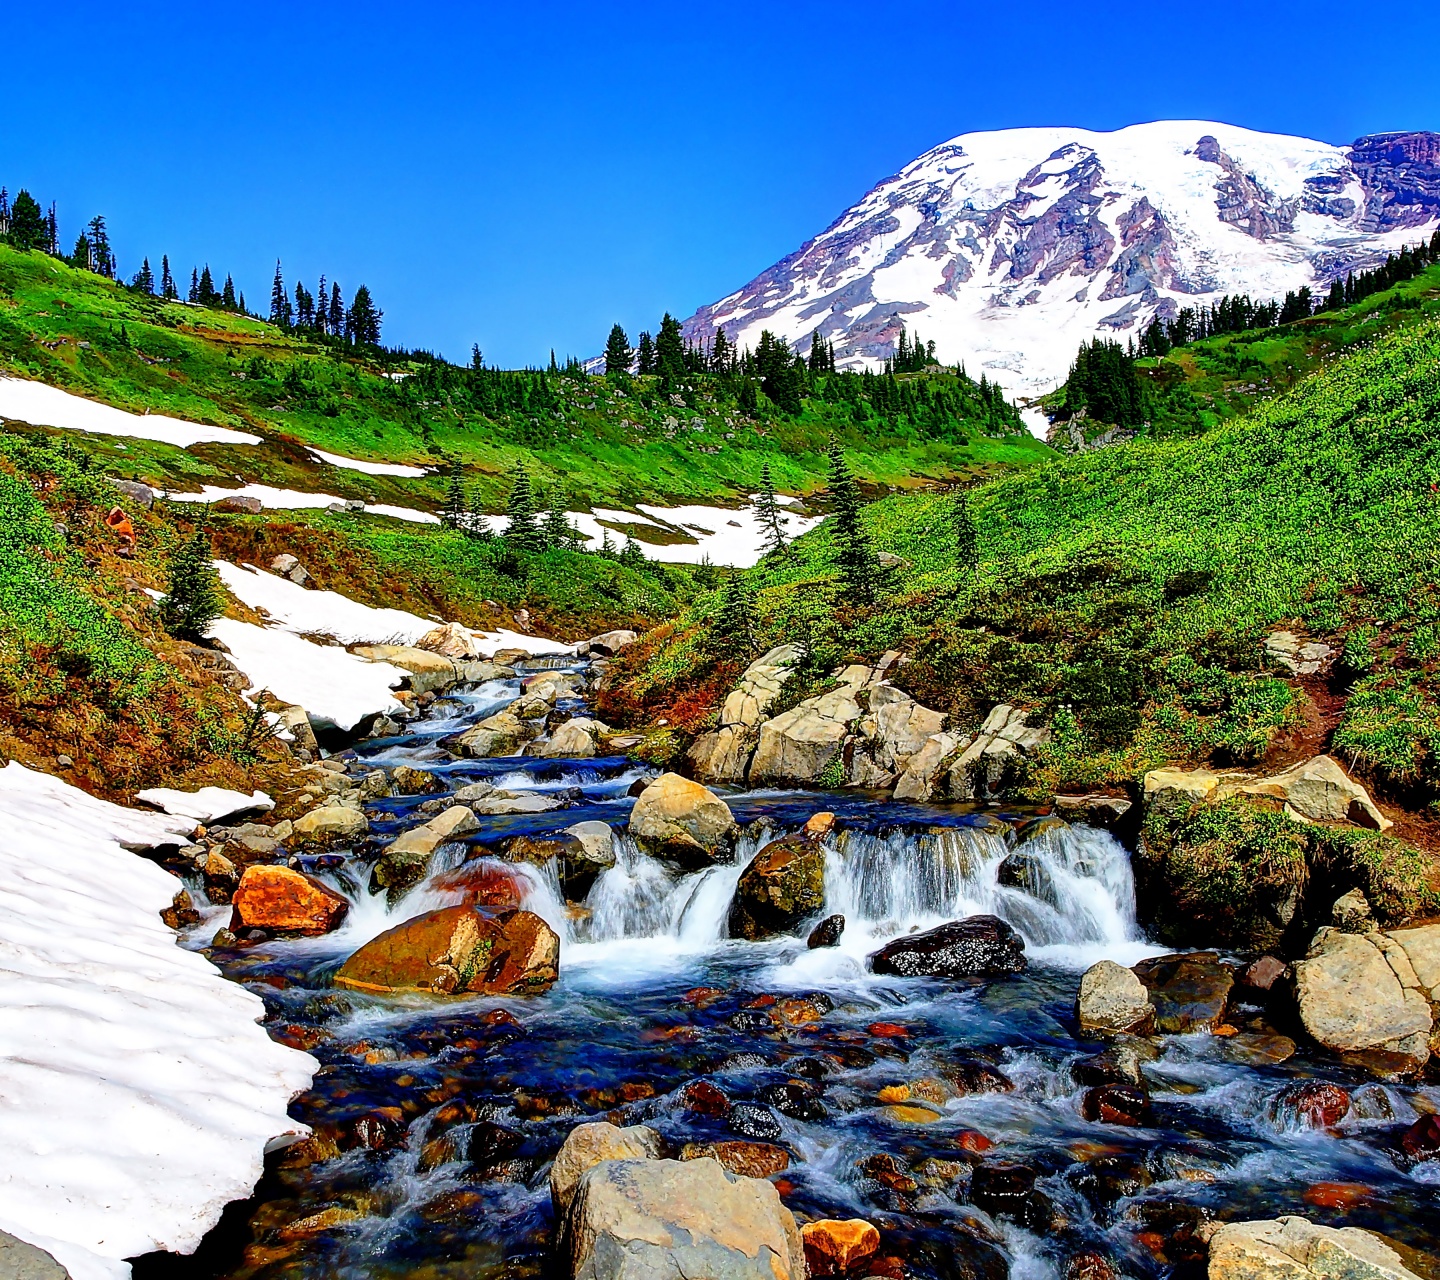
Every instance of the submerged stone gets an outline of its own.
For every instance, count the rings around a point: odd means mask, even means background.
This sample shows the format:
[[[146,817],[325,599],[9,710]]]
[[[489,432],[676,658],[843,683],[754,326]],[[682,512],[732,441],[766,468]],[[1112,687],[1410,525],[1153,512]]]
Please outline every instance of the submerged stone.
[[[995,916],[977,915],[927,931],[895,939],[870,957],[870,968],[877,973],[909,977],[928,976],[962,979],[983,979],[1004,976],[1024,971],[1027,966],[1023,940],[1009,924]]]

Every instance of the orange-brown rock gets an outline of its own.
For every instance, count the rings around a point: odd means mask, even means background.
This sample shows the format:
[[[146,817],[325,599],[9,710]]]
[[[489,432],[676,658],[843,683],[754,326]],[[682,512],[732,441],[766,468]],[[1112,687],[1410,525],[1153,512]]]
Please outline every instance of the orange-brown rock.
[[[460,891],[468,904],[497,909],[514,909],[520,906],[525,888],[515,871],[504,865],[488,859],[478,859],[435,877],[432,883],[436,889]]]
[[[348,903],[343,897],[312,877],[283,866],[253,865],[245,870],[233,895],[230,929],[263,928],[277,933],[311,936],[329,933],[342,922],[348,910]]]
[[[687,1143],[681,1151],[681,1160],[713,1158],[732,1173],[746,1177],[767,1178],[784,1171],[790,1165],[790,1155],[784,1148],[768,1143],[732,1140],[709,1143]]]
[[[422,991],[437,994],[481,994],[540,993],[558,978],[559,938],[540,917],[528,911],[503,911],[490,915],[465,904],[433,911],[411,919],[375,938],[350,957],[335,976],[335,985],[372,992],[389,993]]]
[[[843,1274],[878,1251],[880,1243],[878,1228],[861,1219],[839,1220],[822,1219],[803,1225],[801,1234],[810,1276],[825,1276]]]

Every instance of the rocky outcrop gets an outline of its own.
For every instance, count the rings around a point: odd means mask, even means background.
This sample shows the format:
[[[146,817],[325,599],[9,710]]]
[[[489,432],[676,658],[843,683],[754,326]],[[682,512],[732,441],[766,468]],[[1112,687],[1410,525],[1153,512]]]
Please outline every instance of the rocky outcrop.
[[[476,635],[466,627],[454,622],[441,625],[424,634],[416,643],[415,647],[457,661],[470,661],[481,657]]]
[[[827,766],[839,758],[853,726],[865,711],[859,699],[868,675],[866,668],[851,668],[842,674],[837,689],[804,701],[760,726],[757,745],[749,772],[750,785],[816,783],[826,772]]]
[[[401,645],[380,644],[354,646],[350,651],[357,656],[373,661],[390,663],[409,673],[408,684],[410,691],[416,693],[433,692],[447,688],[461,680],[461,672],[450,658],[421,648]]]
[[[903,771],[896,784],[893,799],[926,802],[934,798],[942,774],[958,751],[970,744],[971,738],[959,732],[944,732],[930,735],[909,758]]]
[[[1027,966],[1023,940],[1008,923],[992,915],[977,915],[923,932],[895,939],[870,957],[870,968],[877,973],[909,977],[930,976],[957,979],[987,979],[1022,972]]]
[[[539,916],[522,910],[486,914],[466,904],[433,911],[414,918],[374,938],[349,957],[334,978],[336,986],[383,994],[422,992],[432,994],[532,994],[545,991],[558,977],[559,938]]]
[[[1378,930],[1360,935],[1329,926],[1318,931],[1305,959],[1295,965],[1295,992],[1301,1020],[1310,1037],[1351,1063],[1388,1078],[1411,1075],[1423,1068],[1430,1055],[1430,1039],[1434,1024],[1432,1002],[1440,998],[1436,961],[1440,959],[1440,925],[1384,933]],[[1417,959],[1431,983],[1427,985],[1417,970]]]
[[[1102,960],[1086,971],[1082,978],[1077,1001],[1077,1016],[1082,1034],[1109,1036],[1125,1033],[1144,1034],[1152,1028],[1155,1014],[1148,989],[1134,972],[1112,961]]]
[[[798,644],[785,644],[772,649],[750,665],[723,705],[718,729],[700,736],[690,750],[689,759],[696,777],[703,781],[736,783],[745,781],[762,719],[779,696],[803,652]]]
[[[955,800],[979,800],[999,796],[1009,789],[1024,770],[1026,758],[1051,737],[1049,728],[1029,726],[1027,712],[1003,703],[991,711],[975,737],[949,767],[949,792]]]
[[[857,726],[858,735],[865,741],[868,749],[862,753],[890,781],[907,769],[910,760],[931,738],[939,733],[944,721],[944,714],[923,707],[907,694],[885,682],[870,687],[867,712]]]
[[[731,936],[753,941],[784,933],[793,933],[803,922],[823,910],[825,899],[825,853],[819,841],[801,832],[772,842],[763,848],[740,875],[729,914],[729,931]]]
[[[617,629],[600,634],[576,646],[576,655],[585,656],[590,655],[604,657],[613,656],[638,639],[638,632],[626,629]]]
[[[1306,676],[1319,674],[1328,669],[1336,656],[1336,651],[1330,646],[1322,642],[1304,640],[1291,631],[1280,630],[1267,637],[1264,646],[1265,655],[1278,666],[1294,675]]]
[[[1323,823],[1347,823],[1375,830],[1385,830],[1394,825],[1380,813],[1365,788],[1352,780],[1332,757],[1323,754],[1274,774],[1257,778],[1254,774],[1238,772],[1218,773],[1202,767],[1187,771],[1169,767],[1149,772],[1144,777],[1143,792],[1147,808],[1168,813],[1181,813],[1198,803],[1215,803],[1236,796],[1252,799],[1267,798],[1282,801],[1286,814],[1300,821]]]
[[[283,866],[253,865],[245,870],[232,897],[231,931],[258,927],[283,936],[314,936],[327,933],[338,927],[347,914],[349,904],[344,898],[314,878]]]
[[[546,758],[592,759],[598,754],[597,745],[601,736],[609,732],[609,727],[600,721],[592,718],[576,717],[559,726],[544,743],[539,746],[537,754]]]
[[[620,1128],[606,1121],[581,1123],[571,1129],[553,1162],[549,1178],[549,1189],[557,1219],[562,1219],[569,1208],[580,1179],[587,1171],[605,1160],[660,1159],[664,1152],[664,1143],[657,1131],[642,1125]]]
[[[685,1277],[714,1277],[726,1280],[806,1280],[805,1255],[799,1230],[771,1182],[731,1174],[717,1160],[605,1160],[593,1166],[580,1179],[564,1223],[561,1242],[574,1280],[681,1280]]]
[[[434,854],[441,844],[458,839],[478,829],[479,825],[472,810],[464,805],[452,805],[426,822],[403,833],[387,846],[372,870],[372,892],[383,889],[387,895],[387,901],[393,906],[415,885],[425,878]]]
[[[1216,1229],[1209,1242],[1208,1280],[1419,1280],[1393,1249],[1371,1233],[1357,1228],[1330,1228],[1291,1216],[1277,1219],[1226,1223]]]
[[[729,851],[737,825],[728,806],[704,786],[673,773],[664,773],[649,784],[636,800],[629,819],[630,833],[642,849],[653,856],[677,862],[685,866],[707,866],[719,860]]]

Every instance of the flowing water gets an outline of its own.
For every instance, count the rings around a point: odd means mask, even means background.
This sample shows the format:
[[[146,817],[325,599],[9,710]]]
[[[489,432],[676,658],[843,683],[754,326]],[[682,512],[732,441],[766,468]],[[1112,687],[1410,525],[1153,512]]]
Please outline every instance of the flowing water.
[[[1128,854],[1110,835],[1082,827],[1043,829],[1024,842],[1024,888],[1001,884],[1000,865],[1023,837],[1025,815],[889,802],[847,793],[751,792],[726,796],[743,831],[732,862],[687,874],[645,855],[625,833],[630,785],[647,772],[627,760],[454,759],[438,742],[517,696],[516,683],[493,683],[441,700],[403,736],[348,752],[354,771],[406,763],[439,772],[454,788],[476,780],[567,797],[571,807],[537,815],[481,819],[482,831],[439,850],[429,878],[393,907],[368,892],[369,864],[425,797],[397,797],[372,804],[373,839],[352,854],[304,860],[352,901],[347,922],[332,936],[213,951],[215,962],[266,1000],[271,1034],[314,1052],[323,1068],[291,1110],[337,1146],[279,1156],[250,1206],[244,1258],[221,1249],[207,1273],[242,1277],[455,1277],[556,1274],[547,1166],[571,1126],[587,1118],[652,1125],[678,1153],[686,1144],[736,1139],[736,1123],[687,1111],[682,1090],[698,1078],[717,1084],[747,1118],[739,1128],[785,1148],[790,1164],[775,1180],[797,1217],[867,1217],[885,1233],[876,1274],[1057,1280],[1090,1251],[1130,1276],[1200,1275],[1205,1252],[1191,1230],[1202,1215],[1254,1217],[1293,1212],[1336,1225],[1366,1225],[1425,1250],[1439,1245],[1440,1161],[1405,1169],[1393,1155],[1397,1133],[1421,1112],[1440,1108],[1440,1089],[1378,1085],[1304,1050],[1278,1067],[1248,1064],[1219,1036],[1168,1036],[1145,1069],[1153,1096],[1153,1128],[1127,1128],[1084,1121],[1070,1065],[1103,1046],[1077,1038],[1073,1009],[1081,971],[1103,956],[1128,964],[1159,951],[1139,935]],[[532,998],[378,999],[333,989],[331,974],[358,945],[401,921],[460,899],[435,883],[444,872],[518,834],[546,834],[597,817],[611,825],[616,864],[597,878],[578,911],[565,903],[554,869],[521,865],[526,903],[561,935],[561,979],[548,994]],[[826,839],[826,911],[847,917],[839,947],[809,950],[800,937],[750,943],[727,938],[728,907],[742,868],[764,844],[823,809],[838,813],[839,831]],[[890,938],[982,911],[1003,917],[1026,939],[1028,972],[982,985],[876,976],[865,958]],[[1012,1215],[971,1202],[974,1169],[999,1162],[1034,1174],[1036,1192]],[[1290,1101],[1299,1082],[1334,1080],[1352,1091],[1350,1115],[1329,1130],[1307,1127]],[[775,1000],[815,993],[834,1008],[794,1027],[770,1020]],[[776,1109],[776,1087],[797,1078],[812,1086],[809,1106]],[[879,1091],[903,1083],[927,1105],[887,1106]],[[1011,1087],[971,1092],[977,1079]]]

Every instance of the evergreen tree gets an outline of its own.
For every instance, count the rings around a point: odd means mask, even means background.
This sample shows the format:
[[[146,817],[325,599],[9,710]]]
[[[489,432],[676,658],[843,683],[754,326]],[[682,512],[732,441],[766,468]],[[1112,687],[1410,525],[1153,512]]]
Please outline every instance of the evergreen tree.
[[[978,530],[969,505],[968,496],[963,490],[954,500],[952,516],[956,548],[956,566],[964,573],[973,574],[978,566]]]
[[[228,310],[235,311],[238,307],[238,302],[232,276],[228,272],[221,294],[220,305]]]
[[[627,535],[626,541],[618,556],[619,563],[633,569],[643,568],[648,561],[643,550],[635,539]]]
[[[131,281],[131,288],[148,295],[154,295],[154,276],[147,258],[142,260],[142,266]]]
[[[315,310],[314,299],[302,282],[297,282],[295,289],[295,321],[298,328],[305,329],[313,329],[315,322]]]
[[[22,189],[15,198],[9,214],[9,229],[6,237],[10,245],[16,249],[26,251],[46,249],[49,243],[49,231],[41,208],[27,190]]]
[[[724,374],[729,372],[733,366],[734,354],[733,346],[726,336],[723,328],[717,328],[712,345],[711,356],[711,367],[717,374]]]
[[[439,514],[443,523],[454,530],[464,528],[468,507],[461,460],[457,457],[452,461],[447,489],[447,496]]]
[[[168,255],[162,255],[161,296],[164,300],[172,301],[178,299],[178,290],[175,284],[168,259]]]
[[[610,331],[605,350],[606,376],[625,375],[629,373],[633,356],[626,333],[620,324],[615,323]]]
[[[357,290],[345,319],[345,338],[359,345],[378,345],[380,340],[382,313],[374,304],[367,286],[362,284]]]
[[[729,656],[745,657],[754,652],[756,623],[753,597],[744,573],[736,568],[727,576],[716,616],[711,628],[710,637],[714,651]]]
[[[271,323],[283,328],[288,327],[290,306],[283,279],[280,260],[277,259],[275,273],[273,279],[269,319]]]
[[[755,507],[766,549],[767,556],[787,551],[788,546],[783,527],[783,518],[780,513],[768,460],[762,463],[760,487],[755,499]]]
[[[330,335],[338,337],[343,335],[344,317],[344,306],[340,287],[338,282],[332,282],[327,324]]]
[[[484,362],[483,355],[478,344],[472,344],[471,371],[478,372],[484,369]]]
[[[509,523],[506,534],[507,539],[518,548],[529,550],[538,549],[540,542],[540,531],[537,525],[534,495],[529,475],[523,466],[516,466],[507,503],[507,512]]]
[[[636,354],[636,370],[641,375],[650,375],[654,373],[656,360],[655,349],[651,334],[647,331],[641,331]]]
[[[655,341],[655,371],[668,382],[683,381],[685,376],[685,348],[681,325],[670,313],[666,312],[662,319],[658,335]]]
[[[616,553],[610,530],[606,527],[603,532],[602,541],[598,553],[601,557],[609,559],[615,559]]]
[[[327,297],[327,281],[323,272],[320,277],[315,297],[315,309],[314,325],[318,333],[325,334],[328,330]]]
[[[565,509],[565,495],[562,487],[558,484],[551,489],[548,511],[544,521],[542,532],[546,544],[553,547],[562,548],[569,546],[574,541],[574,531],[569,522]]]
[[[47,237],[46,252],[54,256],[59,256],[59,243],[58,220],[55,202],[52,201],[46,220],[47,228]]]
[[[827,345],[821,336],[819,328],[812,332],[812,340],[808,360],[809,371],[813,374],[818,374],[830,371],[830,358],[827,352]]]
[[[879,577],[877,560],[861,518],[862,499],[856,482],[846,463],[841,445],[835,441],[829,452],[830,467],[829,488],[832,500],[838,563],[844,595],[851,604],[866,605],[873,603],[876,597]]]
[[[160,619],[166,630],[175,637],[196,642],[203,641],[208,628],[223,612],[219,578],[214,566],[210,533],[203,519],[197,523],[192,536],[181,543],[171,552],[167,569],[167,594],[160,603]]]
[[[804,389],[803,361],[797,369],[795,356],[786,341],[767,330],[762,330],[755,355],[755,367],[761,378],[761,388],[783,413],[797,416],[803,408],[802,398]]]
[[[96,215],[90,222],[87,229],[91,247],[91,252],[94,271],[108,278],[115,278],[115,261],[108,235],[105,218],[101,215]]]
[[[187,297],[188,302],[192,304],[198,304],[200,295],[198,270],[192,266],[192,276]]]
[[[208,263],[202,270],[198,284],[198,300],[203,307],[215,307],[220,300],[220,296],[215,287]]]

